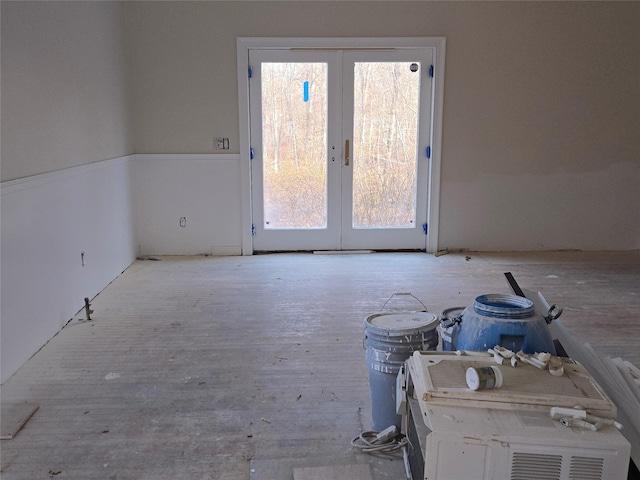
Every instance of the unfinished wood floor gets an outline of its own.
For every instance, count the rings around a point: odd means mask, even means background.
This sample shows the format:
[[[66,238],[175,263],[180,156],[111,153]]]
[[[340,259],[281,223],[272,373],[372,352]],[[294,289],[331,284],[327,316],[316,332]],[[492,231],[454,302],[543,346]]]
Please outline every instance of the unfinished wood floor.
[[[423,301],[431,312],[470,304],[478,294],[510,292],[503,273],[510,270],[522,287],[540,290],[550,302],[564,306],[563,323],[578,340],[590,343],[601,353],[640,365],[640,252],[614,253],[561,252],[520,254],[451,254],[439,257],[417,253],[384,253],[352,255],[273,254],[248,257],[164,257],[159,261],[137,261],[93,300],[93,321],[82,323],[80,314],[2,386],[2,402],[28,401],[41,406],[15,439],[1,441],[1,471],[3,480],[26,479],[222,479],[235,480],[292,479],[292,468],[369,462],[374,479],[404,478],[402,461],[368,457],[351,449],[350,440],[370,425],[368,372],[362,347],[364,318],[378,312],[393,293],[410,292]],[[406,296],[390,301],[388,309],[415,309]]]

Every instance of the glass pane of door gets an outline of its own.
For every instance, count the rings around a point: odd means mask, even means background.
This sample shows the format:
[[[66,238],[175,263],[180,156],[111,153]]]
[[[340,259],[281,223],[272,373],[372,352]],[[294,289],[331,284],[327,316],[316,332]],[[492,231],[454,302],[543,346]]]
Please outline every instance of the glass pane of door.
[[[416,196],[418,129],[420,82],[418,64],[413,62],[354,62],[353,145],[353,191],[352,220],[353,228],[414,228],[416,221]]]
[[[251,67],[249,98],[251,113],[251,140],[252,226],[253,246],[255,251],[330,250],[339,248],[341,220],[340,211],[340,111],[340,54],[336,51],[295,51],[284,49],[250,51],[249,60]]]
[[[343,249],[423,249],[426,245],[429,159],[425,153],[430,144],[431,120],[431,95],[433,83],[428,70],[433,58],[430,49],[397,49],[384,51],[345,51],[343,59],[343,137],[346,150],[351,142],[350,160],[344,168],[342,185],[343,213],[341,245]]]
[[[261,89],[262,95],[263,201],[263,220],[265,229],[319,229],[327,227],[327,77],[327,63],[279,63],[262,63]]]

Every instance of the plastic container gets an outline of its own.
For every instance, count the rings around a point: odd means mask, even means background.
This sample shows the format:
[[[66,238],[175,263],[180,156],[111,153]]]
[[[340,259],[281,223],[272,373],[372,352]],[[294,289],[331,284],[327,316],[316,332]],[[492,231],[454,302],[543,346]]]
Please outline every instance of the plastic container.
[[[484,351],[497,345],[502,346],[515,352],[521,350],[526,353],[547,352],[552,355],[556,354],[552,337],[546,319],[541,315],[536,313],[533,303],[526,298],[512,295],[494,294],[485,294],[477,297],[472,305],[465,308],[460,317],[449,329],[449,341],[446,346],[443,340],[443,350],[459,350]]]
[[[502,387],[503,381],[503,376],[501,370],[496,366],[484,366],[482,367],[469,367],[466,371],[466,381],[469,388],[475,391]]]

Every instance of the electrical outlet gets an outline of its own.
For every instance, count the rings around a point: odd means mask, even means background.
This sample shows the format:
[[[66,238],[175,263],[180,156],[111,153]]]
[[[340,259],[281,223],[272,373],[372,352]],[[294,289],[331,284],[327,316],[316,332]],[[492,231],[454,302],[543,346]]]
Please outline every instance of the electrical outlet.
[[[214,148],[218,150],[228,150],[229,148],[229,138],[223,137],[215,137],[214,140]]]

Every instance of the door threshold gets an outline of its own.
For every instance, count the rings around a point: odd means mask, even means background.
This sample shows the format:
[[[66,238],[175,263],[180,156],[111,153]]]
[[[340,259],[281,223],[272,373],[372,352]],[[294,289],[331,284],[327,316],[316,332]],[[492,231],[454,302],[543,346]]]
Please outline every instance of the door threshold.
[[[313,254],[318,255],[331,255],[352,254],[369,254],[375,252],[372,250],[318,250],[313,252]]]

